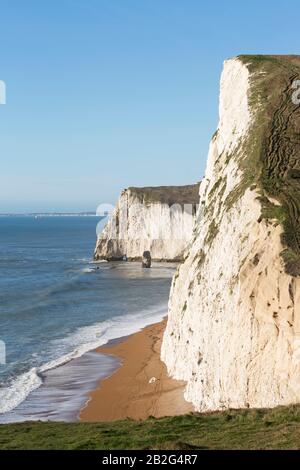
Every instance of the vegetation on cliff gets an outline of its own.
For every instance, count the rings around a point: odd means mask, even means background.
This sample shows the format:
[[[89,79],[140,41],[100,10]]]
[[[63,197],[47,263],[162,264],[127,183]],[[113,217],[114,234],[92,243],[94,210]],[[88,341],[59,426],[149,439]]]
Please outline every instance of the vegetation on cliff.
[[[250,74],[250,90],[249,103],[252,115],[252,123],[248,137],[241,144],[236,155],[243,173],[242,180],[235,192],[227,197],[227,208],[249,187],[259,191],[262,205],[262,218],[278,221],[283,226],[282,243],[284,248],[282,252],[286,272],[294,276],[300,276],[300,124],[300,106],[293,102],[292,97],[295,90],[293,86],[295,80],[300,80],[300,56],[285,56],[243,55],[238,58],[248,67]]]
[[[199,200],[199,183],[195,184],[182,186],[169,186],[147,187],[129,187],[128,189],[132,194],[137,196],[141,201],[143,203],[147,204],[156,203],[167,204],[170,206],[177,204],[182,205],[187,204],[191,204],[195,207]]]

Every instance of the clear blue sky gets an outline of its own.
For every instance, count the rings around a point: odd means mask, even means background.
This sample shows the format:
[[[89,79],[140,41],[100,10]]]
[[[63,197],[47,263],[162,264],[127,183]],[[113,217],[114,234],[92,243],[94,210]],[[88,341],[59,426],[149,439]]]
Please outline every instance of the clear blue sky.
[[[209,140],[217,125],[219,80],[223,59],[242,53],[299,53],[299,29],[300,1],[260,1],[140,0],[2,0],[1,4],[0,53],[0,78],[7,84],[7,104],[0,107],[0,212],[8,211],[93,210],[100,203],[115,201],[121,189],[129,186],[188,184],[198,181],[204,172]]]

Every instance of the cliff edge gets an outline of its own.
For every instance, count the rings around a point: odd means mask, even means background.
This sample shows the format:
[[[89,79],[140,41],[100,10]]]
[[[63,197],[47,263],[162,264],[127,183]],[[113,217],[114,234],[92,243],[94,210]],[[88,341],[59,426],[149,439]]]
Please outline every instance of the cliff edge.
[[[240,56],[225,62],[221,80],[219,115],[219,125],[210,145],[205,177],[200,186],[200,200],[194,236],[187,257],[174,276],[169,303],[169,317],[162,347],[162,357],[171,375],[187,382],[185,397],[200,411],[228,408],[267,407],[300,402],[300,131],[300,107],[292,99],[295,88],[295,80],[300,79],[300,56]]]

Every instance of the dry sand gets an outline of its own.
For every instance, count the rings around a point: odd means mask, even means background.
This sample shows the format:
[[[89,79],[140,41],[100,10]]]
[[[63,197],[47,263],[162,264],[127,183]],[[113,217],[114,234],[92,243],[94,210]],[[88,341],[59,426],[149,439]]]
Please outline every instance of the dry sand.
[[[121,358],[123,364],[112,376],[101,381],[96,389],[90,395],[90,400],[80,414],[80,420],[85,421],[109,421],[128,418],[137,419],[145,419],[150,416],[159,417],[183,414],[193,411],[193,406],[184,400],[183,395],[185,383],[168,378],[166,367],[160,360],[160,352],[162,337],[165,326],[165,321],[147,327],[116,344],[107,345],[99,348],[98,352],[112,355]],[[154,376],[156,380],[152,383],[148,383]]]

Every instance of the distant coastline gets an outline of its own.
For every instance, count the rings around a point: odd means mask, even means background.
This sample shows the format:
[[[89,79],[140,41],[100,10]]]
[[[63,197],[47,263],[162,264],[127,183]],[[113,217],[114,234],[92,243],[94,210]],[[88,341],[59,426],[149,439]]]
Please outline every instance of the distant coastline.
[[[41,212],[37,212],[35,213],[0,213],[0,217],[101,217],[94,212],[48,212],[50,213],[45,212],[45,213]]]

